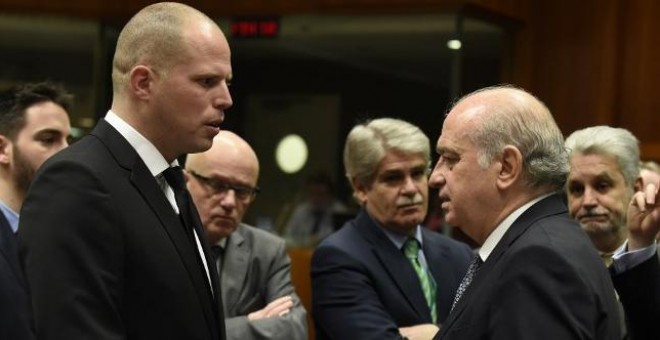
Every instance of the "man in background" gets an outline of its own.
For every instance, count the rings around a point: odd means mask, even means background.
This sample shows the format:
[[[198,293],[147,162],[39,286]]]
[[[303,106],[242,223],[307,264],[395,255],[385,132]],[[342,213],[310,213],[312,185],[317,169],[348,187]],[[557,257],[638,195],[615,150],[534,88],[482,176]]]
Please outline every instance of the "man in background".
[[[215,22],[194,8],[178,3],[165,2],[148,5],[130,19],[119,34],[113,62],[113,99],[111,108],[90,134],[46,161],[37,174],[23,206],[19,229],[19,255],[31,295],[37,336],[40,340],[59,339],[102,339],[217,340],[225,338],[221,294],[216,268],[197,213],[188,192],[176,157],[209,149],[232,102],[228,87],[232,74],[230,48],[224,35]]]
[[[16,236],[20,210],[29,187],[37,170],[46,159],[67,146],[70,133],[70,124],[67,112],[71,105],[71,96],[60,87],[50,83],[28,84],[0,92],[0,212],[0,287],[0,339],[34,339],[30,301],[27,292],[25,280],[19,266]]]
[[[568,172],[568,164],[562,134],[546,106],[536,98],[523,90],[508,86],[499,86],[476,91],[460,99],[446,116],[436,148],[440,157],[431,175],[430,185],[438,189],[442,208],[448,223],[457,226],[481,246],[459,288],[450,314],[436,338],[450,340],[493,339],[589,339],[612,340],[621,338],[618,308],[611,280],[590,241],[575,220],[571,219],[560,195]]]
[[[357,217],[348,222],[339,230],[325,239],[316,249],[313,255],[311,272],[313,313],[318,339],[399,339],[406,337],[413,339],[431,339],[448,315],[456,290],[472,256],[470,247],[421,226],[428,208],[428,176],[430,161],[430,141],[418,127],[398,119],[380,118],[355,126],[348,135],[344,149],[344,164],[347,177],[362,208]]]
[[[295,206],[287,223],[285,234],[285,238],[289,246],[302,247],[314,247],[323,239],[336,230],[335,219],[339,214],[348,214],[348,209],[341,201],[336,198],[333,181],[327,173],[319,172],[308,177],[305,183],[305,200],[299,204]]]
[[[232,132],[222,130],[214,139],[212,148],[202,153],[190,154],[185,162],[187,186],[198,210],[209,242],[217,256],[217,265],[221,282],[227,336],[228,340],[259,339],[302,340],[307,338],[306,312],[294,290],[290,276],[290,263],[284,240],[274,235],[241,222],[244,215],[258,193],[259,162],[255,153],[248,143]]]
[[[659,316],[660,304],[660,281],[658,277],[660,270],[648,270],[657,260],[655,243],[652,235],[646,236],[650,229],[658,231],[658,218],[650,215],[643,226],[641,220],[635,221],[634,216],[641,213],[636,209],[640,206],[652,212],[658,185],[651,181],[644,186],[639,168],[639,143],[636,137],[626,129],[603,126],[595,126],[573,132],[566,140],[565,144],[570,153],[570,171],[566,188],[570,215],[577,219],[596,247],[605,263],[613,274],[614,282],[624,308],[629,336],[631,340],[650,339],[657,329],[651,319],[653,311]],[[631,279],[641,268],[647,275],[636,282]],[[640,204],[632,199],[636,190],[645,197]],[[632,272],[627,272],[644,262],[648,263]],[[647,291],[638,289],[649,283]],[[650,205],[646,208],[646,199],[651,199]],[[635,285],[639,288],[626,289],[630,285]],[[649,285],[653,282],[657,282],[657,286]],[[640,307],[648,304],[650,308]],[[628,218],[629,211],[633,219]]]
[[[612,255],[626,242],[628,234],[626,226],[626,212],[634,192],[634,187],[639,175],[639,149],[637,139],[626,129],[604,126],[596,126],[576,131],[567,138],[565,144],[570,153],[570,168],[566,188],[570,215],[577,220],[588,235],[599,252],[606,266],[612,265]]]

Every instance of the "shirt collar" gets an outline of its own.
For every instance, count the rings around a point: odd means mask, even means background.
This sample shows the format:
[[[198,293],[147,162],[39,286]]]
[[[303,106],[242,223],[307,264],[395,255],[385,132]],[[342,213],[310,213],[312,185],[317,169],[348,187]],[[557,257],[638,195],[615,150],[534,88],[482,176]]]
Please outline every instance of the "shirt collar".
[[[528,209],[536,203],[547,197],[553,195],[553,193],[549,193],[535,198],[518,208],[509,215],[493,230],[481,247],[478,252],[481,259],[485,262],[505,234],[515,221]]]
[[[372,220],[376,225],[378,225],[385,234],[400,251],[409,237],[409,236],[399,234],[391,231],[383,227],[381,224],[371,217],[371,215],[367,214]],[[416,225],[413,237],[418,241],[420,245],[420,250],[423,246],[421,230],[419,225]]]
[[[4,215],[13,232],[16,233],[18,229],[19,217],[18,213],[17,213],[7,206],[4,202],[0,201],[0,210]]]
[[[177,160],[169,164],[155,146],[146,138],[133,127],[112,111],[110,109],[104,119],[119,132],[135,150],[146,165],[153,176],[157,176],[170,166],[177,166],[179,165]]]

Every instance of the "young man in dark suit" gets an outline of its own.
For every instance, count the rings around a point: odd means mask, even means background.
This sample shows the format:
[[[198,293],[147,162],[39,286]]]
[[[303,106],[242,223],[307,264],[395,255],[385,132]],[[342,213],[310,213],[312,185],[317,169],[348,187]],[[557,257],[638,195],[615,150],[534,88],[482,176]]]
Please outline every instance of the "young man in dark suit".
[[[458,226],[481,246],[462,283],[451,313],[436,338],[448,340],[465,339],[588,339],[613,340],[621,338],[618,309],[611,280],[596,251],[578,224],[567,213],[566,207],[558,193],[562,190],[568,170],[567,154],[564,148],[562,134],[546,106],[528,92],[511,87],[494,87],[477,91],[460,99],[446,116],[436,148],[440,157],[430,178],[430,186],[438,188],[447,223]]]
[[[34,338],[31,310],[24,277],[19,265],[16,235],[18,231],[19,213],[29,186],[33,179],[35,173],[45,160],[68,145],[68,138],[70,134],[70,124],[67,112],[71,104],[71,96],[60,87],[50,83],[28,84],[0,92],[0,316],[0,339],[10,339],[21,340]]]
[[[38,339],[165,339],[216,340],[225,338],[224,320],[217,272],[196,211],[192,204],[176,159],[183,154],[208,150],[224,118],[224,111],[233,104],[227,87],[232,75],[229,46],[225,37],[215,22],[202,13],[186,5],[175,3],[157,3],[144,8],[125,25],[119,36],[113,63],[113,100],[111,109],[90,134],[46,162],[38,173],[25,201],[20,223],[20,256],[33,300],[36,329]]]

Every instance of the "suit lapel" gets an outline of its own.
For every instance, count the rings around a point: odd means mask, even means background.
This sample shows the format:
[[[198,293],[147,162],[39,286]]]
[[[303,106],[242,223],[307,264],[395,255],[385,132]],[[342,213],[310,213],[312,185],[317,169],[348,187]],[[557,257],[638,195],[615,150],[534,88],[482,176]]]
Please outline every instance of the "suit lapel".
[[[446,246],[437,242],[432,242],[428,235],[428,234],[432,232],[422,227],[423,247],[423,251],[425,255],[430,272],[437,286],[436,297],[436,306],[445,306],[450,305],[454,294],[454,290],[450,287],[449,282],[444,276],[447,273],[454,272],[452,261],[449,257]],[[440,320],[440,315],[448,315],[449,311],[444,311],[438,310],[438,319]]]
[[[489,277],[493,269],[506,252],[517,239],[528,230],[533,223],[548,216],[564,213],[566,213],[566,208],[559,195],[551,195],[536,203],[524,212],[509,228],[488,258],[482,265],[473,279],[472,283],[465,292],[463,296],[445,322],[442,328],[444,330],[448,329],[460,316],[466,307],[471,304],[473,299],[475,299],[475,292],[479,291],[480,287],[495,279]]]
[[[208,288],[206,274],[197,261],[198,253],[191,243],[178,216],[161,190],[156,180],[151,174],[147,167],[129,143],[111,126],[102,119],[91,134],[99,138],[106,145],[117,161],[120,166],[130,171],[130,181],[154,212],[178,252],[197,293],[199,301],[205,312],[205,316],[211,327],[217,327],[217,314],[211,301],[215,301]]]
[[[249,265],[248,262],[251,250],[249,245],[245,241],[242,228],[239,226],[236,232],[232,233],[228,240],[225,252],[225,257],[223,261],[223,274],[221,278],[223,290],[222,296],[228,315],[236,315],[237,303],[240,299],[246,279]]]
[[[412,266],[402,253],[392,242],[387,236],[364,210],[358,216],[355,221],[357,230],[362,233],[366,241],[371,244],[372,250],[384,269],[409,303],[412,308],[416,311],[420,318],[431,323],[430,311],[424,297],[418,277]]]

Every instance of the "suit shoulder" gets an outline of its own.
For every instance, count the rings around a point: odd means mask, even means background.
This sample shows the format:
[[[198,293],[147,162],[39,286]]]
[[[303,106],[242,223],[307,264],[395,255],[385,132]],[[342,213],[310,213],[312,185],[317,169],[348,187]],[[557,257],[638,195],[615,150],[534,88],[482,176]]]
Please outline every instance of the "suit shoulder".
[[[434,244],[448,248],[455,251],[469,251],[471,254],[471,248],[465,243],[451,238],[447,236],[437,232],[424,228],[422,229],[423,237],[425,238]]]
[[[356,228],[357,228],[355,224],[349,221],[341,228],[335,232],[329,235],[324,239],[320,242],[317,248],[330,247],[341,247],[358,242],[363,242],[363,237],[359,235]]]
[[[237,231],[241,233],[245,239],[251,239],[253,242],[269,244],[271,246],[277,244],[283,244],[285,243],[284,239],[274,234],[269,232],[252,226],[244,223],[240,223]]]

